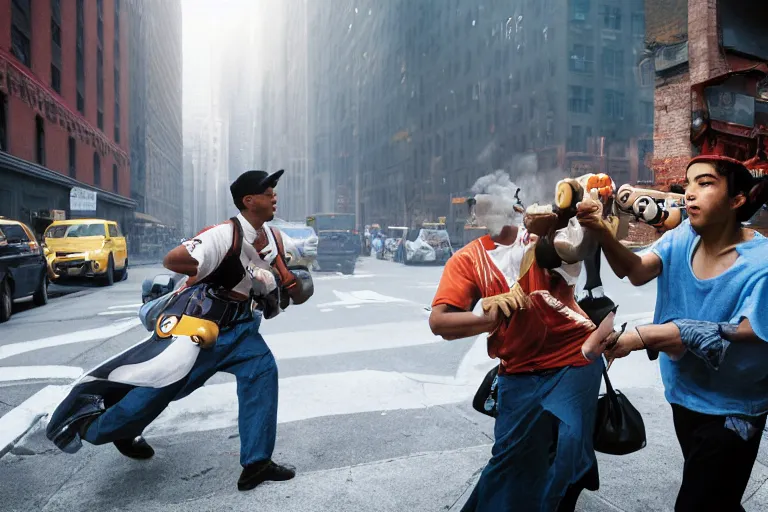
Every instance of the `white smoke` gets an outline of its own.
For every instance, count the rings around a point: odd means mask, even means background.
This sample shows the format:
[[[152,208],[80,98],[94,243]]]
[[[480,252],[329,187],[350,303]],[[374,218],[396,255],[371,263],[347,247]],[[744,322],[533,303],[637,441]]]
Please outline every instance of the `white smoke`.
[[[471,189],[477,200],[476,215],[479,221],[487,226],[492,236],[498,235],[504,225],[514,225],[522,223],[522,216],[514,211],[514,207],[518,202],[515,196],[519,187],[519,197],[525,208],[533,203],[546,204],[553,202],[556,183],[567,176],[561,169],[539,169],[537,155],[530,153],[517,155],[506,165],[506,169],[500,169],[478,179]]]
[[[519,188],[510,178],[506,171],[498,170],[493,173],[478,179],[473,186],[471,190],[477,200],[475,211],[478,222],[486,226],[492,236],[498,236],[505,225],[516,225],[522,222],[522,215],[514,210],[518,202],[515,196]]]

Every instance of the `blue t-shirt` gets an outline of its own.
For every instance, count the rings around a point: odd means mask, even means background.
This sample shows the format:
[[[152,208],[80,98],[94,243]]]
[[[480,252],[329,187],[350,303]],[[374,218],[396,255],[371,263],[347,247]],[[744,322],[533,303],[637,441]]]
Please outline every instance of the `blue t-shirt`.
[[[730,268],[715,278],[703,280],[696,278],[692,269],[692,257],[700,239],[687,220],[677,228],[668,232],[651,248],[661,259],[663,267],[658,282],[654,324],[662,324],[677,319],[688,319],[737,324],[746,317],[758,337],[768,341],[768,239],[756,232],[753,239],[737,246],[738,258]],[[719,370],[710,370],[700,358],[687,352],[679,361],[673,361],[663,353],[660,357],[660,367],[667,400],[696,412],[714,415],[739,415],[756,416],[768,412],[768,342],[764,343],[732,343]]]

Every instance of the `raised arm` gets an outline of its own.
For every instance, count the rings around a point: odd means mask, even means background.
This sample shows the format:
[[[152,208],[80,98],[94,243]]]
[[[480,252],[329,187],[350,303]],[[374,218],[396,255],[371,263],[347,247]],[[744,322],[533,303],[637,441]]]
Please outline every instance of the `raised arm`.
[[[634,286],[641,286],[658,277],[662,269],[662,261],[656,254],[649,252],[641,256],[633,252],[616,239],[608,229],[603,229],[598,232],[598,240],[609,264],[616,275],[622,279],[627,277]]]
[[[656,254],[650,253],[640,256],[623,245],[614,235],[602,218],[602,211],[600,205],[593,201],[586,200],[578,205],[577,219],[582,226],[592,232],[601,246],[608,262],[615,274],[622,279],[627,277],[634,286],[642,286],[660,275],[662,268],[662,261]]]

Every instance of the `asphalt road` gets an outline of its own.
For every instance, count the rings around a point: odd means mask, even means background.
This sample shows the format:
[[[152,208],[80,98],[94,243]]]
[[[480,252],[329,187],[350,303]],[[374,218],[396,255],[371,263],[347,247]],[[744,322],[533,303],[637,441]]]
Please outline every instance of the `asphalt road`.
[[[152,267],[132,268],[128,280],[108,288],[88,287],[52,301],[44,308],[21,308],[0,331],[0,437],[16,439],[38,418],[43,418],[0,459],[0,500],[3,510],[88,511],[126,510],[399,511],[457,510],[489,455],[493,437],[493,421],[471,410],[470,400],[483,376],[495,363],[487,358],[483,337],[447,342],[433,336],[427,326],[428,307],[442,271],[441,267],[410,267],[363,257],[354,275],[315,274],[316,295],[305,305],[293,307],[261,327],[278,361],[280,376],[279,428],[275,460],[297,466],[297,478],[287,483],[269,483],[245,494],[237,491],[239,445],[234,379],[221,373],[194,394],[170,406],[145,433],[158,454],[144,463],[122,457],[111,445],[95,447],[86,444],[75,456],[61,453],[41,434],[46,415],[75,376],[147,336],[136,318],[142,279],[161,271]],[[613,365],[612,380],[644,414],[650,446],[628,457],[601,457],[601,492],[584,494],[579,510],[672,510],[682,465],[656,365],[639,353]],[[656,287],[635,288],[613,277],[604,267],[607,293],[619,303],[619,321],[650,322]],[[754,472],[746,509],[763,511],[768,501],[768,470],[759,463]]]

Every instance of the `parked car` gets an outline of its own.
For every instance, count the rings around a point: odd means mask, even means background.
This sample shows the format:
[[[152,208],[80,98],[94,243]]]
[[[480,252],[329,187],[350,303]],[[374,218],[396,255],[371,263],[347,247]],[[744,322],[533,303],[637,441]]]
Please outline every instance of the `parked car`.
[[[55,277],[78,276],[100,279],[105,285],[110,286],[116,281],[120,281],[127,276],[128,260],[126,240],[117,222],[99,219],[71,219],[73,220],[55,221],[49,226],[44,235],[45,243],[49,251],[49,263]]]
[[[291,263],[295,265],[302,265],[311,268],[315,261],[317,256],[318,238],[314,231],[311,227],[299,224],[282,223],[273,226],[281,231],[286,242],[286,251],[294,252]]]
[[[423,228],[418,231],[414,230],[410,232],[408,238],[405,242],[405,257],[403,263],[407,265],[418,263],[428,263],[445,264],[452,255],[453,251],[448,232],[444,229],[431,229]],[[416,233],[415,238],[410,233]]]
[[[8,320],[12,313],[12,305],[15,300],[32,297],[34,304],[40,306],[47,304],[48,300],[48,282],[46,261],[41,247],[36,240],[32,230],[26,225],[20,222],[0,217],[0,323]]]
[[[342,213],[329,213],[325,214],[315,214],[308,217],[306,222],[318,235],[317,258],[317,263],[321,271],[334,271],[339,270],[346,275],[350,275],[354,273],[355,266],[362,249],[361,236],[355,229],[355,215]]]

